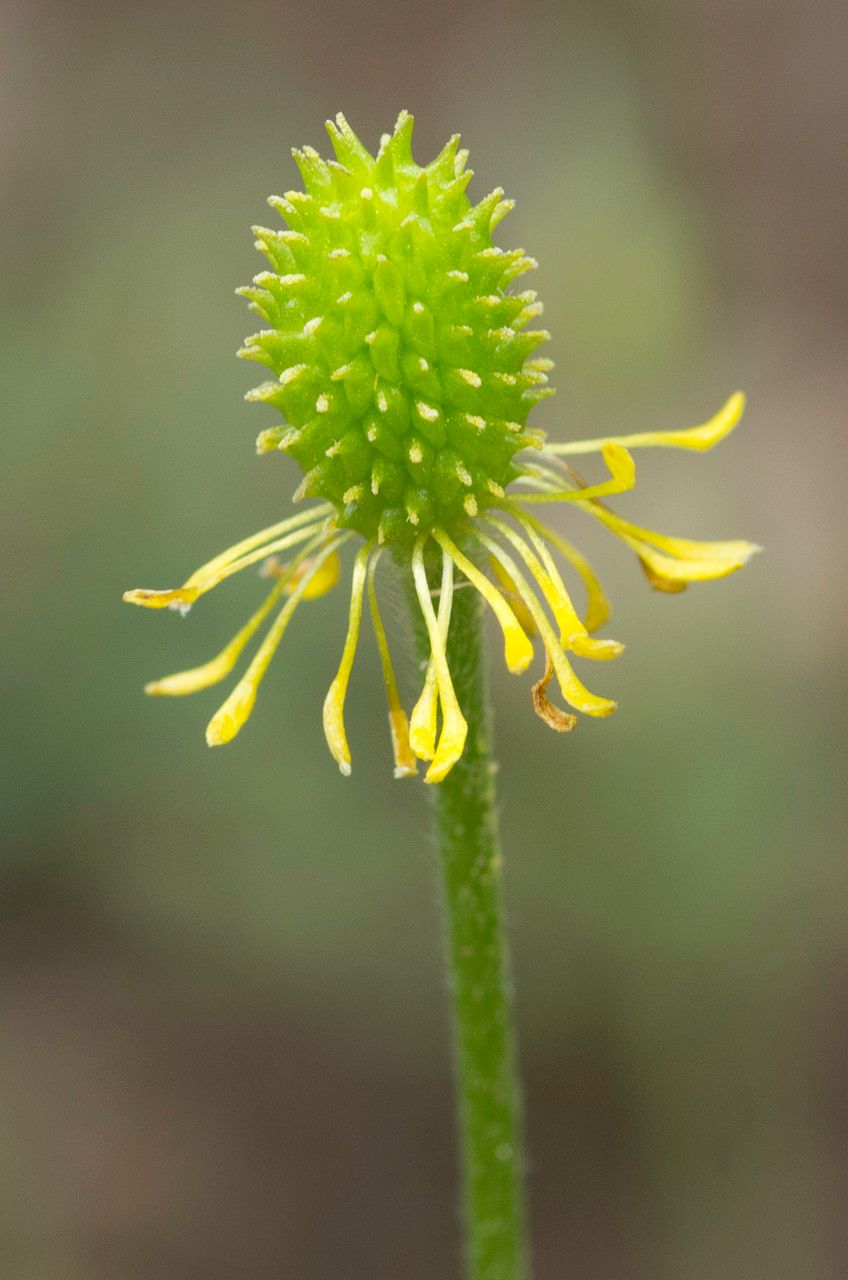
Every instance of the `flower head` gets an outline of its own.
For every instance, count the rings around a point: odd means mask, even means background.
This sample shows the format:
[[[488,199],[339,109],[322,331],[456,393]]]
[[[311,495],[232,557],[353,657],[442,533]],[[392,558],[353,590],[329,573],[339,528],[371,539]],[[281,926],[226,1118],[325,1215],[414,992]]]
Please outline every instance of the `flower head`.
[[[313,499],[313,505],[246,539],[210,561],[174,590],[126,592],[130,603],[187,611],[200,596],[237,571],[257,564],[276,581],[263,604],[219,655],[203,666],[148,684],[148,693],[178,695],[208,687],[227,677],[256,633],[280,605],[247,670],[207,727],[209,745],[228,743],[248,720],[261,679],[300,601],[321,595],[339,580],[339,552],[354,539],[361,542],[353,563],[349,623],[338,670],[324,704],[327,743],[343,774],[351,771],[343,707],[367,595],[386,685],[396,777],[416,773],[416,757],[430,762],[425,781],[440,782],[462,753],[468,728],[454,692],[446,654],[455,572],[480,593],[502,629],[506,667],[517,674],[529,667],[537,639],[544,655],[545,673],[533,688],[533,707],[560,732],[574,726],[576,712],[605,717],[616,705],[582,685],[567,655],[602,661],[619,656],[622,645],[595,635],[611,613],[599,581],[584,556],[536,516],[538,504],[565,503],[598,520],[635,552],[652,586],[670,592],[738,570],[757,548],[746,542],[694,542],[653,532],[615,516],[604,500],[633,487],[636,473],[630,448],[660,446],[706,451],[734,429],[745,401],[737,392],[711,421],[690,429],[552,443],[525,425],[533,404],[549,394],[550,361],[533,354],[550,335],[529,325],[543,310],[532,291],[515,291],[511,282],[536,264],[521,250],[505,251],[492,244],[492,232],[512,206],[499,188],[473,206],[464,192],[471,175],[457,136],[423,169],[411,157],[412,117],[402,111],[392,135],[384,135],[374,158],[340,115],[327,126],[337,159],[325,161],[311,148],[293,152],[307,190],[269,198],[289,227],[252,229],[271,266],[240,292],[267,326],[247,339],[239,355],[270,367],[274,376],[246,395],[281,410],[284,422],[259,434],[258,453],[281,451],[293,457],[305,474],[293,500]],[[377,598],[375,572],[384,548],[410,577],[429,636],[431,655],[420,696],[408,720],[401,702]],[[600,453],[608,477],[588,484],[571,466],[572,455]],[[575,608],[559,567],[562,561],[582,579],[586,600],[582,614]],[[570,713],[551,704],[546,689],[554,676]]]

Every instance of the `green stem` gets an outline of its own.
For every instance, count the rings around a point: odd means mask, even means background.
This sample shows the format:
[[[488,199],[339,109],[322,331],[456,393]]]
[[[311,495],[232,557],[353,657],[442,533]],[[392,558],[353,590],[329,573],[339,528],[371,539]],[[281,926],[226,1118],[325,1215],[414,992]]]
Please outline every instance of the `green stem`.
[[[511,1004],[511,986],[505,933],[483,633],[478,592],[462,587],[455,592],[447,653],[456,694],[470,728],[465,752],[444,781],[430,788],[441,869],[446,928],[446,953],[453,1016],[468,1274],[469,1280],[526,1280],[529,1274],[523,1194],[524,1152]],[[412,607],[419,656],[426,661],[429,647],[416,601]]]

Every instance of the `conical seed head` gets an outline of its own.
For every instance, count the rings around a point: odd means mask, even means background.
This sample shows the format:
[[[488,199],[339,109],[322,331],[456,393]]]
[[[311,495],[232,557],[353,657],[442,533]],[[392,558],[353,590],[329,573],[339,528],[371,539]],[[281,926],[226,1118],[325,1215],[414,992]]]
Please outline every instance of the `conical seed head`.
[[[326,162],[309,146],[294,153],[306,190],[269,199],[288,224],[288,229],[253,228],[257,245],[272,265],[242,291],[268,327],[248,338],[239,354],[267,365],[277,376],[248,397],[271,403],[283,413],[288,428],[276,436],[263,432],[263,451],[276,446],[294,457],[304,472],[303,493],[333,502],[341,524],[384,542],[404,542],[437,525],[455,534],[518,474],[513,457],[528,441],[523,431],[532,405],[549,393],[540,363],[528,359],[547,333],[525,327],[542,310],[533,293],[508,292],[511,281],[536,264],[521,251],[504,252],[492,243],[492,229],[510,206],[499,188],[474,206],[464,192],[471,173],[455,136],[429,166],[419,167],[411,157],[412,117],[402,111],[392,135],[385,135],[374,158],[340,115],[326,126],[337,158]]]

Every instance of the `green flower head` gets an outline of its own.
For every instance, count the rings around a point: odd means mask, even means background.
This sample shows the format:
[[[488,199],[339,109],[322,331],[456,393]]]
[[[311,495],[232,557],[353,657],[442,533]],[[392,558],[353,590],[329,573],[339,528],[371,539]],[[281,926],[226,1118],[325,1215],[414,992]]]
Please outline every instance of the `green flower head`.
[[[511,206],[499,188],[473,207],[464,192],[472,175],[456,134],[435,160],[422,169],[411,157],[412,117],[404,112],[373,158],[340,115],[328,128],[337,159],[325,161],[311,148],[293,152],[307,190],[269,200],[290,225],[284,231],[255,226],[256,243],[272,266],[241,291],[269,327],[248,338],[240,354],[269,366],[276,376],[247,395],[279,408],[287,424],[260,435],[259,450],[282,449],[305,471],[301,494],[333,502],[341,524],[381,543],[412,543],[416,534],[440,527],[456,534],[521,474],[514,456],[535,441],[524,429],[532,405],[545,395],[549,361],[530,357],[549,334],[526,327],[541,309],[533,292],[508,293],[509,283],[536,264],[520,250],[505,251],[493,245],[492,231]]]
[[[295,500],[312,499],[314,504],[245,539],[201,567],[178,589],[127,591],[130,603],[187,611],[200,596],[236,572],[257,564],[275,581],[268,597],[225,649],[208,663],[147,685],[151,694],[181,695],[224,680],[267,618],[280,606],[251,663],[206,730],[210,746],[235,738],[252,711],[260,682],[299,602],[322,595],[339,581],[341,548],[357,537],[363,542],[354,560],[348,627],[341,662],[324,703],[327,744],[344,774],[351,770],[343,712],[366,592],[385,679],[396,777],[417,773],[416,759],[430,761],[425,781],[440,782],[463,752],[468,727],[454,692],[446,651],[456,570],[480,593],[501,626],[506,666],[514,673],[528,668],[538,640],[546,665],[532,692],[535,711],[556,730],[572,729],[577,717],[552,705],[546,691],[553,676],[572,711],[605,717],[616,704],[587,690],[575,673],[568,655],[597,661],[617,657],[623,646],[594,634],[609,619],[609,604],[594,572],[580,552],[533,513],[538,503],[564,503],[600,521],[636,554],[653,587],[670,592],[738,570],[757,548],[745,541],[697,543],[633,525],[612,512],[604,499],[634,487],[633,446],[709,450],[738,424],[745,398],[736,392],[717,415],[697,428],[553,443],[526,426],[531,407],[546,394],[551,362],[533,354],[549,334],[527,326],[543,310],[534,293],[513,289],[515,279],[536,264],[521,250],[506,251],[493,244],[492,232],[512,206],[499,188],[474,206],[464,193],[472,174],[455,135],[431,164],[420,168],[411,157],[412,117],[403,111],[372,157],[340,114],[327,126],[337,159],[324,161],[311,147],[293,152],[307,190],[269,198],[289,227],[253,227],[256,243],[271,266],[240,292],[267,326],[247,339],[239,354],[268,366],[275,376],[246,395],[281,410],[284,422],[260,433],[257,450],[291,455],[304,472]],[[385,546],[412,581],[432,650],[420,695],[408,719],[401,702],[377,599],[375,569]],[[569,455],[600,453],[608,476],[589,483],[570,465]],[[562,561],[582,580],[586,606],[576,609],[560,569]],[[435,563],[440,584],[429,581]]]

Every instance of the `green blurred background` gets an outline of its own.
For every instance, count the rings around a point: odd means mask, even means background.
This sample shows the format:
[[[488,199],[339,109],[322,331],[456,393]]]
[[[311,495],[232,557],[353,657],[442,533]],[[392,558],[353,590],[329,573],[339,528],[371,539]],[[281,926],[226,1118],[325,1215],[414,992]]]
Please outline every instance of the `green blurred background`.
[[[348,717],[356,770],[342,780],[323,746],[319,709],[340,652],[343,592],[303,611],[272,668],[250,728],[232,747],[209,753],[202,732],[220,692],[185,701],[145,700],[142,682],[211,655],[257,598],[255,582],[234,583],[184,620],[121,607],[122,588],[170,584],[226,544],[284,514],[296,475],[283,458],[254,458],[253,438],[273,417],[241,400],[257,371],[232,357],[252,321],[232,290],[259,268],[248,225],[270,218],[263,197],[298,184],[289,146],[323,143],[323,118],[341,108],[372,146],[404,106],[417,115],[416,156],[425,162],[457,128],[471,149],[476,199],[498,183],[519,201],[500,238],[535,254],[560,389],[537,422],[558,435],[685,425],[706,418],[737,385],[751,395],[745,426],[711,456],[642,454],[638,489],[618,506],[643,523],[692,536],[748,536],[767,547],[742,575],[673,598],[652,594],[625,550],[575,514],[559,521],[602,568],[627,656],[602,674],[620,712],[559,739],[531,715],[527,683],[494,673],[501,804],[531,1153],[532,1220],[539,1280],[770,1280],[847,1274],[848,867],[845,856],[844,470],[848,387],[844,7],[828,0],[427,3],[150,3],[8,0],[0,17],[5,65],[0,96],[3,205],[1,383],[4,428],[3,847],[0,922],[0,1271],[11,1280],[435,1280],[459,1277],[451,1092],[436,883],[422,786],[392,781],[378,662],[369,639],[356,664]]]

